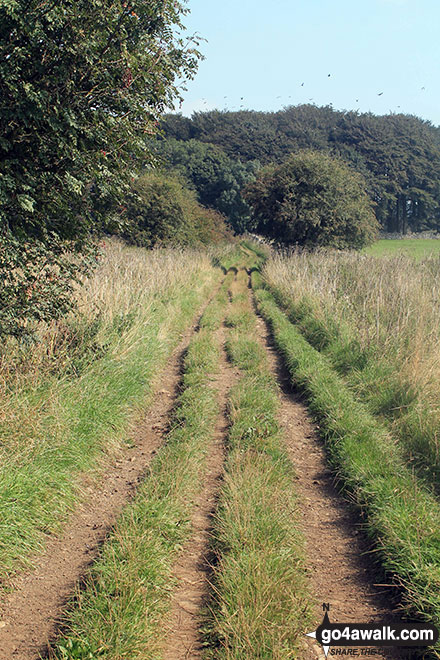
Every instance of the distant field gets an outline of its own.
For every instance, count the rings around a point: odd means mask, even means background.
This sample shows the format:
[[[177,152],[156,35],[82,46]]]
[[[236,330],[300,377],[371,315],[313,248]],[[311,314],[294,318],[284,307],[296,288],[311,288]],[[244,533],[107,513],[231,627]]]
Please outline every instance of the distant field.
[[[388,255],[399,253],[406,253],[419,259],[432,253],[440,252],[440,240],[436,239],[400,239],[390,240],[379,240],[371,246],[365,249],[365,253],[377,256]]]

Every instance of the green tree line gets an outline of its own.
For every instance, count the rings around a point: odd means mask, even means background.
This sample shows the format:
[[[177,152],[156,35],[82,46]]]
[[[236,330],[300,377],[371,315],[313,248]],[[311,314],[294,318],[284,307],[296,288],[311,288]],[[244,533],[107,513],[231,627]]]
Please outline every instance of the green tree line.
[[[363,176],[380,226],[385,231],[402,233],[440,228],[440,129],[428,122],[411,115],[400,114],[381,116],[365,113],[337,111],[328,106],[299,105],[277,112],[241,111],[237,112],[215,111],[195,113],[190,119],[179,115],[167,115],[161,123],[164,136],[169,140],[185,143],[207,143],[221,149],[230,160],[244,164],[258,162],[264,165],[283,162],[292,154],[304,149],[321,151],[342,159]]]

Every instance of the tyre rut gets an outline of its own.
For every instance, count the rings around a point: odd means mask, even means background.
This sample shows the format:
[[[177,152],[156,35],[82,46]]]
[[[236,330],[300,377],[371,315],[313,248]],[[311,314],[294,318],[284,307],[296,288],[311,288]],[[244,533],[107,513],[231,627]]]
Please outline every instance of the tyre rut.
[[[217,336],[221,349],[221,356],[219,373],[213,384],[218,393],[220,413],[216,425],[213,439],[208,450],[204,486],[194,505],[194,510],[191,521],[193,531],[190,539],[183,549],[174,570],[174,578],[178,581],[172,597],[172,603],[168,626],[167,642],[164,651],[163,660],[177,660],[198,659],[202,657],[203,646],[200,631],[200,617],[209,593],[209,578],[211,570],[209,557],[210,553],[209,543],[212,517],[214,513],[221,484],[225,460],[225,441],[228,425],[226,410],[228,393],[238,374],[237,370],[228,363],[224,346],[225,338],[225,329],[224,324],[218,332]]]
[[[301,398],[293,389],[281,358],[274,347],[270,333],[263,319],[257,313],[257,327],[261,344],[267,351],[270,367],[277,378],[280,388],[280,423],[283,430],[288,453],[296,471],[295,490],[297,494],[301,528],[304,536],[310,591],[314,607],[314,617],[317,628],[323,619],[322,602],[331,603],[330,619],[334,622],[366,623],[380,620],[390,622],[399,618],[390,606],[393,594],[392,589],[385,590],[376,583],[383,581],[378,576],[368,551],[368,545],[362,533],[362,522],[357,512],[353,510],[337,491],[334,484],[334,478],[327,464],[324,448],[318,434],[318,428],[313,423]],[[306,638],[301,660],[325,659],[323,651],[315,642]],[[400,657],[391,649],[378,649],[367,657],[382,660]]]

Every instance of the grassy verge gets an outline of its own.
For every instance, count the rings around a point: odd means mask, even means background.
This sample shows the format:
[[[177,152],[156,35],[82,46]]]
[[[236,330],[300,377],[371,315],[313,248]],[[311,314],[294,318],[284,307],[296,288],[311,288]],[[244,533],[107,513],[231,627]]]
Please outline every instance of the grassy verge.
[[[422,615],[437,625],[440,619],[440,509],[438,501],[429,493],[422,489],[401,458],[400,451],[387,432],[371,415],[365,406],[355,399],[326,358],[312,347],[279,309],[272,296],[267,291],[259,290],[256,294],[260,310],[271,326],[278,349],[282,352],[294,384],[300,386],[307,395],[311,411],[318,421],[329,452],[330,458],[344,487],[351,492],[351,496],[366,514],[366,529],[377,546],[377,555],[395,583],[403,588],[408,609]]]
[[[232,328],[226,345],[230,359],[243,372],[240,380],[231,391],[229,409],[231,426],[228,441],[229,450],[224,481],[213,529],[213,549],[218,558],[213,577],[213,596],[206,625],[209,657],[234,659],[274,658],[296,658],[299,637],[307,624],[308,607],[304,584],[302,542],[296,523],[296,500],[293,491],[293,470],[285,451],[276,418],[278,407],[277,387],[267,365],[265,352],[256,339],[255,318],[248,296],[246,273],[242,270],[232,288],[232,303],[226,322]]]
[[[135,499],[125,510],[109,540],[104,545],[102,555],[95,565],[84,589],[78,593],[76,601],[66,616],[67,635],[61,640],[53,651],[54,657],[68,660],[104,657],[108,660],[119,660],[123,658],[160,658],[166,632],[164,624],[169,606],[172,587],[172,564],[191,532],[190,517],[194,499],[200,491],[203,483],[205,457],[218,411],[216,392],[212,382],[219,364],[219,348],[215,333],[221,322],[227,299],[227,281],[201,318],[200,330],[191,342],[184,363],[183,389],[172,429],[168,435],[166,444],[151,463],[148,474]]]
[[[432,259],[417,264],[405,257],[381,260],[352,254],[333,254],[297,255],[272,259],[263,272],[266,285],[281,306],[311,344],[330,359],[334,367],[357,396],[367,404],[371,413],[388,426],[405,451],[407,461],[412,463],[420,476],[438,491],[440,472],[440,446],[438,434],[440,419],[440,403],[438,385],[440,374],[439,308],[437,303],[440,261]]]
[[[2,580],[27,563],[35,553],[43,548],[46,537],[58,529],[81,496],[79,473],[99,467],[99,459],[129,442],[130,423],[142,408],[150,403],[155,378],[179,340],[180,334],[188,325],[220,275],[211,266],[208,258],[195,253],[160,252],[152,253],[133,249],[113,248],[101,270],[81,293],[83,305],[82,317],[62,322],[60,328],[47,328],[25,363],[24,357],[15,365],[17,370],[8,369],[4,360],[0,383],[3,394],[0,405],[1,458],[0,479],[0,569]],[[74,348],[68,343],[61,347],[67,322],[77,329],[77,351],[84,355],[80,371],[69,369]],[[81,343],[78,325],[89,327],[91,323],[98,324],[94,336],[101,353],[94,347],[89,358]],[[161,279],[155,272],[161,269]]]

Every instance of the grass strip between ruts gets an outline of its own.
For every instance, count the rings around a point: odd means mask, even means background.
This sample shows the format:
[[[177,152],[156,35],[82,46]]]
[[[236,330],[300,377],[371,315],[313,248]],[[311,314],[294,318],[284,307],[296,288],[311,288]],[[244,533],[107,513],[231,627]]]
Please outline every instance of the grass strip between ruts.
[[[350,491],[358,504],[366,513],[366,530],[376,545],[383,566],[393,578],[395,583],[404,589],[405,602],[410,612],[420,614],[437,625],[440,617],[440,509],[438,501],[429,493],[422,489],[401,458],[400,450],[391,439],[385,428],[374,419],[364,405],[355,399],[327,359],[310,345],[280,310],[269,292],[261,289],[256,292],[259,310],[271,326],[276,345],[283,355],[293,383],[301,388],[307,395],[311,412],[319,423],[332,462],[342,485]]]
[[[289,298],[282,289],[265,281],[264,285],[273,296],[279,306],[312,346],[327,356],[335,369],[358,398],[366,404],[372,414],[389,427],[392,434],[399,442],[405,452],[407,459],[414,463],[418,476],[431,485],[439,494],[440,458],[438,443],[438,416],[432,414],[430,404],[410,381],[403,379],[399,374],[399,364],[383,356],[378,356],[379,350],[372,345],[368,350],[361,347],[355,336],[355,329],[346,322],[337,322],[330,311],[326,319],[320,319],[316,314],[316,304],[305,297],[298,302]]]
[[[255,329],[255,315],[251,307],[248,293],[246,272],[241,270],[231,289],[232,303],[226,322],[231,328],[226,348],[230,359],[242,372],[239,382],[232,388],[229,403],[230,428],[228,440],[228,455],[223,486],[214,522],[212,548],[218,559],[212,576],[213,590],[205,627],[208,657],[248,660],[260,658],[283,659],[296,657],[299,637],[308,623],[308,599],[305,594],[304,566],[302,539],[297,527],[296,500],[293,490],[294,477],[292,467],[285,450],[276,418],[278,409],[277,385],[269,370],[264,349],[258,342]]]
[[[101,556],[94,566],[84,588],[80,590],[65,618],[65,628],[67,632],[54,648],[53,654],[56,658],[90,660],[103,657],[107,660],[119,660],[123,658],[160,658],[166,632],[165,623],[173,586],[172,564],[191,532],[190,517],[194,499],[202,488],[206,455],[218,412],[217,394],[212,382],[219,365],[219,349],[216,332],[224,313],[228,279],[206,310],[200,322],[200,330],[191,341],[184,363],[183,389],[179,399],[173,426],[167,437],[166,445],[160,450],[150,465],[148,473],[134,500],[124,511],[108,541],[104,544]]]

